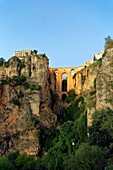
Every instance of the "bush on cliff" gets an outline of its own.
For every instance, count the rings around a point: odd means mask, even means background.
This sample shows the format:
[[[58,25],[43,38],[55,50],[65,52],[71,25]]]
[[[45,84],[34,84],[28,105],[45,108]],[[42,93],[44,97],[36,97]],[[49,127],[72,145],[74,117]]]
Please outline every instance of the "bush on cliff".
[[[105,37],[105,50],[107,50],[113,48],[113,38],[112,40],[110,36],[109,35],[106,39]]]

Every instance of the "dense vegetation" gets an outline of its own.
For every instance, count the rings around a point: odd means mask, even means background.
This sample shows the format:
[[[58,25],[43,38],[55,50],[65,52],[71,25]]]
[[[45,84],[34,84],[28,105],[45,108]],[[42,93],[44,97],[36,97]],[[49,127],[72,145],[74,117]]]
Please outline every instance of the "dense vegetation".
[[[84,96],[77,96],[73,90],[68,92],[68,96],[66,100],[68,107],[66,108],[62,108],[57,116],[57,122],[52,122],[53,125],[51,129],[49,129],[39,126],[39,122],[37,122],[37,118],[31,117],[30,121],[33,123],[37,130],[36,136],[39,138],[41,146],[38,156],[28,156],[24,154],[19,154],[16,152],[7,154],[1,157],[0,158],[0,170],[6,170],[4,169],[11,170],[106,170],[113,170],[113,111],[108,108],[107,110],[101,110],[94,113],[92,126],[87,127],[87,105],[84,100]],[[41,86],[33,84],[29,84],[24,76],[15,76],[7,80],[7,82],[2,81],[3,84],[6,83],[18,85],[23,85],[25,89],[40,90]],[[113,41],[110,37],[106,37],[105,50],[109,49],[113,47]],[[96,78],[94,81],[94,87],[93,91],[90,91],[90,96],[95,95],[96,89]],[[56,93],[51,92],[52,100],[54,103],[58,97]],[[18,98],[13,98],[12,101],[15,105],[20,105]],[[100,59],[96,61],[95,60],[94,65],[99,65],[100,67],[102,63],[102,59]],[[1,60],[0,65],[4,65],[5,61]],[[20,63],[22,68],[24,67],[24,63]],[[53,103],[52,106],[53,109]]]
[[[39,155],[40,156],[28,156],[24,154],[19,155],[18,153],[9,153],[2,157],[0,157],[0,169],[3,170],[5,169],[10,170],[68,170],[101,170],[105,168],[105,167],[110,170],[113,168],[113,110],[102,110],[95,113],[93,118],[93,122],[92,126],[87,129],[87,121],[86,104],[82,96],[77,96],[73,91],[69,91],[69,98],[67,98],[67,102],[69,103],[67,108],[63,108],[63,109],[60,115],[58,115],[58,120],[57,124],[50,129],[40,129],[40,135],[37,136],[40,138],[41,145],[41,149]]]

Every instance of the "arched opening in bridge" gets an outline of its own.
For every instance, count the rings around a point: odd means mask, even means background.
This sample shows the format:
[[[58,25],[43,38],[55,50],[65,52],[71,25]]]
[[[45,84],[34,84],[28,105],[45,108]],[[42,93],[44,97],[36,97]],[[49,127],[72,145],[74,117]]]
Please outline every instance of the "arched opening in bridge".
[[[62,75],[62,91],[65,92],[67,91],[67,75],[68,74],[64,73]]]
[[[57,75],[58,74],[58,70],[55,70],[55,74]]]
[[[62,93],[62,101],[66,101],[65,100],[67,97],[68,96],[64,93],[63,95]]]
[[[73,75],[75,74],[75,70],[73,68],[71,71],[72,76]]]

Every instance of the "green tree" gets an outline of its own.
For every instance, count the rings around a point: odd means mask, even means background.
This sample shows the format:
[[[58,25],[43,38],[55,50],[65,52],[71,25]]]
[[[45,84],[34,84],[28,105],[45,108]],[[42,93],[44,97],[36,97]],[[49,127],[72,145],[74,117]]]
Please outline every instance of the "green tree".
[[[76,98],[77,94],[76,94],[74,89],[72,89],[67,92],[68,96],[66,99],[66,102],[70,103],[71,102]]]
[[[37,50],[34,50],[32,51],[33,55],[37,55],[38,50],[37,52]]]
[[[80,148],[74,153],[76,154],[69,156],[64,159],[64,164],[65,168],[63,169],[70,170],[101,170],[103,169],[105,165],[104,164],[104,153],[101,148],[100,148],[97,146],[91,146],[87,144],[82,144],[78,147]]]
[[[105,45],[109,43],[110,40],[111,42],[111,37],[109,36],[108,35],[105,39]]]
[[[0,66],[3,66],[4,62],[5,64],[5,60],[2,56],[0,59]]]
[[[35,170],[36,168],[36,161],[34,157],[32,156],[28,156],[24,154],[21,154],[21,156],[20,154],[16,160],[16,163],[17,169],[22,170],[33,170],[31,169]]]
[[[14,165],[15,165],[15,162],[17,158],[19,155],[17,152],[11,152],[10,154],[9,152],[6,156],[10,162]]]
[[[113,48],[113,38],[112,40],[110,36],[109,35],[106,39],[105,37],[105,50],[107,50]]]
[[[113,144],[113,111],[109,109],[107,110],[103,110],[95,112],[93,118],[93,123],[91,127],[89,127],[89,141],[91,145],[97,145],[103,147],[109,147],[112,142]]]
[[[87,113],[83,113],[85,114],[82,114],[78,120],[77,127],[77,131],[78,135],[79,143],[84,142],[86,142],[87,138]]]
[[[16,170],[16,167],[7,159],[9,158],[4,157],[0,157],[0,170]]]

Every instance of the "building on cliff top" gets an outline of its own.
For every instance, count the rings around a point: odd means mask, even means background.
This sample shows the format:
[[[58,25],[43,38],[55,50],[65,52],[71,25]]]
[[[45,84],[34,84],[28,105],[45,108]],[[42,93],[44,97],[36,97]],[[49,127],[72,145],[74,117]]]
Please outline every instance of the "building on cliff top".
[[[26,54],[30,55],[32,51],[33,50],[17,50],[19,51],[15,51],[15,56],[18,56],[16,57],[21,56],[26,56]]]

